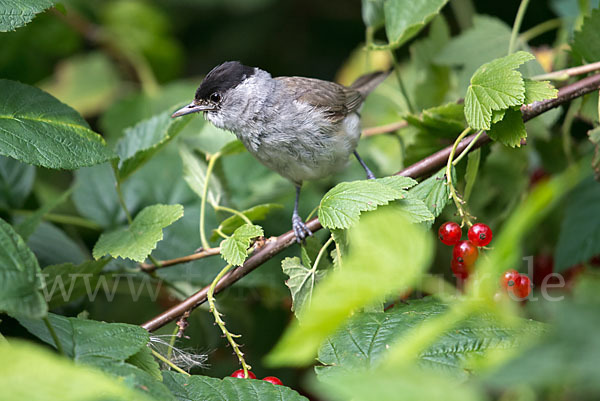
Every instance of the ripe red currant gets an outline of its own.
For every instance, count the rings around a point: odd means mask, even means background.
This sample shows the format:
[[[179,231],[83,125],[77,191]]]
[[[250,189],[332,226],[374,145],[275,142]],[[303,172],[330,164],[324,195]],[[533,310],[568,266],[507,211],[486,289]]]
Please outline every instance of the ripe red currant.
[[[460,263],[464,263],[468,267],[472,266],[478,258],[478,249],[472,242],[468,240],[458,242],[453,249],[453,261]]]
[[[462,235],[462,231],[460,227],[457,223],[453,222],[446,222],[439,227],[438,234],[439,238],[441,242],[445,244],[450,246],[455,245],[459,242]]]
[[[520,299],[524,299],[530,294],[531,290],[531,282],[528,276],[524,275],[519,275],[515,280],[515,285],[511,289],[514,295]]]
[[[492,231],[488,225],[481,223],[477,223],[472,226],[468,231],[468,237],[471,242],[475,245],[479,247],[487,246],[491,242],[492,238]]]
[[[236,378],[245,378],[244,372],[243,369],[240,369],[235,371],[229,376]],[[248,372],[248,378],[251,379],[256,379],[256,375],[253,372],[249,371]]]
[[[515,269],[511,269],[507,271],[506,271],[501,278],[501,285],[506,291],[510,288],[514,287],[516,280],[520,275]]]
[[[455,277],[460,280],[466,280],[471,272],[471,268],[464,263],[459,262],[454,259],[451,262],[451,268]]]
[[[283,385],[282,381],[278,378],[273,376],[269,376],[264,378],[261,380],[269,382],[275,385]]]

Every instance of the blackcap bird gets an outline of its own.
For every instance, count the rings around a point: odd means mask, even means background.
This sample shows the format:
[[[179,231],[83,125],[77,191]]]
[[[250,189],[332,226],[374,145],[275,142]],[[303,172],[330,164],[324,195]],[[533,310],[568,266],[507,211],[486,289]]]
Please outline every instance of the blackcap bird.
[[[249,67],[235,61],[230,61],[213,68],[206,76],[197,90],[193,102],[174,112],[172,118],[203,111],[205,118],[217,127],[233,132],[245,146],[250,153],[266,166],[292,182],[296,188],[296,197],[292,220],[292,226],[298,243],[312,234],[298,214],[298,202],[303,181],[318,179],[332,174],[344,168],[351,154],[355,156],[366,172],[368,179],[376,178],[355,150],[361,133],[359,111],[367,95],[388,76],[389,71],[371,73],[360,77],[349,87],[323,80],[300,77],[273,77],[267,72],[256,67]]]

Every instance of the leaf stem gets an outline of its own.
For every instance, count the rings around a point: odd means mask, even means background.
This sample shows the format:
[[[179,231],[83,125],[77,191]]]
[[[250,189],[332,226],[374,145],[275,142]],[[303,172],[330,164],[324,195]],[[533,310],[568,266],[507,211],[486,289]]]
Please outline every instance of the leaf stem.
[[[208,193],[209,184],[210,178],[216,162],[222,153],[218,152],[211,156],[210,156],[207,168],[206,173],[201,204],[200,217],[200,221],[199,225],[202,248],[205,249],[209,249],[210,245],[207,239],[205,231],[205,217],[206,201]]]
[[[239,211],[232,208],[227,207],[219,205],[213,206],[216,212],[217,211],[222,211],[230,213],[239,217],[243,220],[246,224],[253,225],[252,221],[243,213]]]
[[[324,254],[326,250],[333,241],[333,236],[330,236],[330,237],[321,248],[318,253],[312,268],[311,271],[314,272],[316,271],[321,259]]]
[[[131,215],[126,205],[122,191],[121,187],[121,183],[117,166],[113,162],[112,167],[116,182],[115,186],[118,197],[119,202],[121,206],[125,213],[129,225],[131,225],[133,220]]]
[[[173,363],[173,362],[166,358],[158,352],[152,349],[150,349],[153,355],[158,359],[176,371],[187,376],[191,376],[190,374]]]
[[[596,62],[574,67],[569,68],[535,76],[531,77],[532,80],[565,80],[571,77],[588,73],[600,70],[600,61]]]
[[[65,356],[67,356],[57,335],[47,315],[41,319],[43,320],[50,334],[59,353]]]
[[[531,28],[519,35],[519,39],[524,42],[528,42],[533,39],[549,31],[560,28],[562,25],[562,18],[555,18],[543,22]]]
[[[400,91],[405,101],[409,112],[414,114],[414,108],[409,97],[408,92],[403,82],[400,72],[399,64],[393,50],[389,50],[391,55],[394,68],[394,72],[399,85]]]
[[[526,10],[530,0],[521,0],[521,2],[513,25],[509,44],[508,53],[510,55],[516,50],[516,46],[518,38],[518,33],[520,29],[523,19]]]
[[[462,219],[461,226],[462,226],[466,223],[470,227],[472,224],[470,220],[470,216],[468,212],[464,209],[463,205],[463,201],[460,199],[452,181],[452,174],[453,160],[456,149],[461,141],[465,137],[470,133],[471,129],[470,127],[467,127],[456,139],[449,155],[446,168],[446,174],[447,184],[450,191],[450,195],[454,202],[456,206],[458,212]]]
[[[166,359],[170,361],[172,358],[173,350],[177,337],[178,332],[179,334],[180,327],[176,324],[172,335],[170,340],[168,349],[167,350],[167,354]]]
[[[235,341],[234,339],[242,336],[230,333],[227,329],[224,322],[221,317],[221,313],[217,311],[214,295],[215,288],[223,276],[232,268],[233,264],[228,264],[222,269],[212,282],[207,293],[207,300],[209,304],[209,311],[213,314],[215,321],[228,341],[235,353],[243,369],[245,378],[248,378],[248,373],[251,369],[251,366],[247,364],[240,349],[240,346]]]
[[[453,160],[453,165],[456,166],[464,156],[468,154],[481,135],[482,135],[484,131],[480,130],[477,134],[469,144],[460,154],[457,158]]]

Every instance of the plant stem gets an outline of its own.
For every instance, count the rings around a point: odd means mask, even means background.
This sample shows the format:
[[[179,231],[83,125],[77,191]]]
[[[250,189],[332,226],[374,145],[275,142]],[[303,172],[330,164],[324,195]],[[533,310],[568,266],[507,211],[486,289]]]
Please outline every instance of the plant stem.
[[[514,22],[511,34],[508,51],[509,56],[515,51],[518,38],[518,33],[520,29],[524,15],[528,5],[529,0],[521,0],[521,2]]]
[[[533,39],[549,31],[560,28],[562,25],[562,18],[555,18],[543,22],[533,27],[519,35],[519,39],[524,42],[528,42]]]
[[[452,164],[455,166],[459,163],[462,158],[468,154],[481,135],[482,135],[484,131],[480,130],[477,134],[469,144],[460,154],[458,157],[454,159]]]
[[[122,191],[120,179],[118,169],[116,165],[112,163],[113,172],[115,177],[116,183],[115,187],[118,197],[119,202],[121,206],[124,211],[129,224],[130,226],[132,223],[132,217],[126,205]]]
[[[167,354],[166,359],[170,361],[171,360],[174,346],[180,327],[176,324],[172,335],[170,340],[168,349],[167,350]]]
[[[531,77],[532,80],[565,80],[571,77],[596,71],[600,69],[600,62],[595,62],[593,63],[587,64],[580,66],[565,69],[544,74],[538,75]]]
[[[318,253],[312,268],[311,271],[315,272],[316,271],[322,257],[326,250],[333,241],[333,236],[330,236],[330,237],[321,248]]]
[[[225,274],[232,268],[232,264],[228,264],[220,271],[211,284],[207,293],[207,300],[209,304],[209,310],[213,315],[216,323],[219,327],[231,346],[237,356],[239,361],[242,366],[244,373],[244,377],[248,379],[248,373],[251,368],[251,366],[247,364],[239,347],[239,346],[234,339],[240,337],[240,335],[236,335],[229,332],[225,326],[225,322],[222,320],[221,315],[216,308],[214,294],[215,289],[218,283]]]
[[[231,236],[229,236],[222,232],[223,231],[219,228],[216,228],[215,231],[218,235],[225,239],[229,238]]]
[[[407,106],[409,112],[414,114],[414,108],[409,97],[408,92],[403,82],[400,72],[399,64],[393,50],[389,50],[391,55],[394,67],[394,72],[396,76],[399,86],[400,91],[403,96]]]
[[[158,359],[170,367],[174,370],[187,376],[191,376],[189,373],[180,368],[168,359],[156,351],[152,349],[150,349],[153,355]]]
[[[41,320],[43,320],[50,334],[59,353],[65,356],[67,356],[57,335],[48,317],[46,316]]]
[[[210,178],[216,162],[222,153],[218,152],[211,156],[210,156],[206,172],[202,198],[201,202],[200,219],[200,233],[202,248],[205,249],[209,249],[210,245],[206,237],[205,228],[205,217],[206,201],[208,193],[209,184]]]
[[[246,224],[253,225],[252,221],[243,213],[237,210],[227,207],[219,205],[213,206],[216,212],[217,211],[224,211],[240,217]]]
[[[49,221],[61,224],[71,225],[90,229],[95,230],[101,230],[102,228],[100,225],[90,220],[83,218],[79,216],[67,215],[52,213],[47,213],[43,215],[43,219]],[[13,210],[12,212],[17,215],[28,216],[35,212],[28,210]]]
[[[463,202],[459,197],[455,188],[452,181],[452,174],[453,158],[459,143],[461,142],[463,138],[467,136],[471,130],[469,126],[459,135],[455,141],[448,158],[446,169],[446,174],[447,184],[450,191],[450,195],[454,202],[456,206],[458,212],[462,219],[461,226],[462,226],[466,223],[469,227],[472,225],[469,214],[464,209],[462,204]]]
[[[568,164],[572,164],[574,162],[573,155],[572,143],[571,134],[571,128],[577,113],[580,107],[581,103],[581,98],[578,98],[570,104],[565,116],[563,123],[561,127],[562,141],[563,150],[565,154]]]

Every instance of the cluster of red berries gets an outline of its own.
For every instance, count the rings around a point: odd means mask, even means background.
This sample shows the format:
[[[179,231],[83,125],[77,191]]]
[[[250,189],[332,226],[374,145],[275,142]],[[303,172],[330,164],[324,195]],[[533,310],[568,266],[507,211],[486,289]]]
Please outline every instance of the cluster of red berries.
[[[282,381],[278,378],[274,376],[269,376],[264,378],[261,380],[269,382],[275,385],[283,385]],[[243,369],[240,369],[235,371],[229,376],[236,378],[245,378],[244,372]],[[252,372],[248,370],[248,378],[251,379],[257,379],[256,375]]]
[[[514,295],[518,299],[522,300],[528,297],[531,292],[531,282],[528,276],[521,274],[514,269],[510,269],[504,273],[504,274],[501,278],[501,286],[508,292]]]
[[[492,241],[492,230],[486,224],[480,223],[475,224],[468,229],[468,240],[461,240],[462,234],[462,229],[456,222],[446,222],[440,226],[438,233],[440,241],[446,245],[453,246],[451,268],[454,274],[459,280],[464,281],[470,274],[473,266],[479,255],[479,247],[487,246]]]

